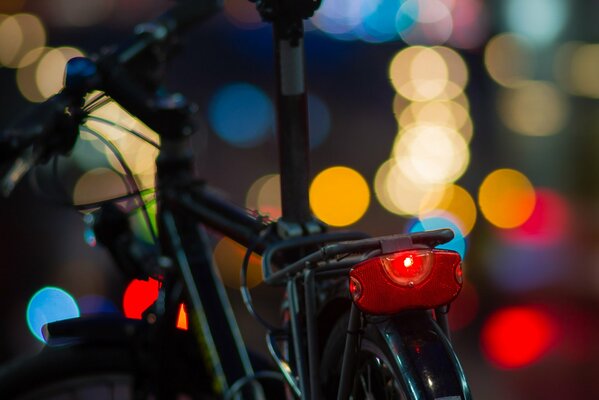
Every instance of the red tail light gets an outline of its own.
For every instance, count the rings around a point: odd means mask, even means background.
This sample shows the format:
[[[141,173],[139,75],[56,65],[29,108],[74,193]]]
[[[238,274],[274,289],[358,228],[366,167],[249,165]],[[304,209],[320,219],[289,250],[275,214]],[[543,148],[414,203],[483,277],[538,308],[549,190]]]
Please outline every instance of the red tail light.
[[[354,301],[361,310],[370,314],[391,314],[410,309],[425,309],[434,308],[451,302],[458,294],[462,286],[462,278],[461,259],[458,253],[453,251],[433,249],[414,249],[380,256],[362,262],[353,267],[350,273],[350,291]]]

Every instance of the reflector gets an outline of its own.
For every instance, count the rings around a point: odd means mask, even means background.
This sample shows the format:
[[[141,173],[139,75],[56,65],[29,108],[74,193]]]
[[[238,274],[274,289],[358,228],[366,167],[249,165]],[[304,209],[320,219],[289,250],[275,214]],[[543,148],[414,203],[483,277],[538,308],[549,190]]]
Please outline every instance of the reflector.
[[[413,249],[384,255],[369,259],[354,266],[350,272],[350,291],[357,306],[363,311],[370,314],[393,314],[404,310],[415,309],[430,309],[449,303],[455,299],[460,291],[463,283],[462,277],[461,258],[457,252],[447,250],[431,249]]]

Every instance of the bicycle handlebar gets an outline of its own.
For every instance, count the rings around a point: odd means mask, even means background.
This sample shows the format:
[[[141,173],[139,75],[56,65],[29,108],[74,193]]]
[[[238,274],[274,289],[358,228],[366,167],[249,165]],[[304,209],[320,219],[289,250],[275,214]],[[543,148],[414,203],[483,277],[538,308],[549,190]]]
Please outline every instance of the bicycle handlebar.
[[[53,155],[68,153],[74,145],[78,134],[78,125],[84,120],[86,115],[81,109],[85,95],[93,89],[102,88],[110,95],[131,105],[133,114],[141,114],[152,115],[154,111],[144,99],[148,95],[135,90],[135,85],[126,84],[127,79],[124,73],[112,73],[120,68],[126,69],[155,46],[166,41],[172,36],[209,17],[221,8],[221,0],[187,0],[181,2],[151,22],[140,25],[136,28],[135,35],[131,40],[98,58],[95,63],[85,58],[70,59],[65,72],[65,86],[63,90],[42,103],[31,107],[24,116],[0,133],[0,161],[8,168],[1,181],[2,194],[7,197],[19,181],[33,166],[48,159]]]

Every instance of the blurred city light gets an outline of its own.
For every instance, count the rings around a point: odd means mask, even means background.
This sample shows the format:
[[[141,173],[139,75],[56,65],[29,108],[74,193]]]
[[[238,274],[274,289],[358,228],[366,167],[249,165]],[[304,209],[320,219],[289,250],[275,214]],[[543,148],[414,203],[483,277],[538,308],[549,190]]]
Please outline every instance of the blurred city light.
[[[272,219],[277,219],[281,216],[282,212],[280,194],[280,178],[278,174],[270,174],[262,177],[255,181],[250,188],[246,196],[246,207],[251,210],[255,210],[262,214],[267,216]]]
[[[214,261],[217,267],[223,282],[227,287],[234,289],[239,289],[241,284],[240,279],[240,274],[243,262],[247,249],[231,239],[224,237],[215,245],[213,255]],[[247,284],[248,288],[253,288],[262,282],[261,257],[253,252],[249,260],[247,275]]]
[[[479,189],[478,202],[483,216],[492,224],[500,228],[514,228],[523,224],[529,219],[533,212],[536,202],[536,197],[534,188],[526,176],[516,170],[510,169],[498,169],[486,176]]]
[[[559,338],[559,328],[553,317],[541,309],[529,306],[516,306],[498,310],[487,318],[481,332],[481,344],[484,354],[489,362],[496,367],[504,369],[522,368],[537,362],[548,353]]]
[[[39,92],[44,99],[46,99],[55,94],[63,88],[66,64],[71,58],[78,57],[82,57],[83,53],[79,50],[71,47],[60,47],[49,51],[40,58],[36,71],[36,82]]]
[[[324,222],[333,226],[345,226],[350,225],[358,221],[365,213],[368,208],[370,201],[370,191],[366,182],[362,176],[356,171],[350,168],[342,166],[334,166],[320,172],[312,181],[309,192],[310,204],[316,217],[320,219]]]
[[[44,287],[34,294],[27,305],[26,316],[27,324],[31,333],[39,340],[43,342],[46,341],[43,334],[43,326],[49,323],[79,317],[80,313],[77,303],[71,295],[62,289],[55,287]]]
[[[114,171],[107,168],[96,168],[86,172],[77,180],[73,192],[73,205],[94,203],[121,196],[128,193],[128,189],[120,175]]]
[[[389,211],[395,214],[407,216],[414,215],[433,209],[442,200],[444,189],[444,185],[440,184],[433,184],[419,181],[406,175],[401,169],[395,160],[391,159],[382,164],[376,173],[374,186],[377,198],[383,207]]]
[[[570,2],[566,0],[507,0],[502,3],[505,11],[507,30],[523,35],[539,46],[547,45],[554,41],[563,30],[569,18],[569,10]]]
[[[562,46],[558,54],[558,65],[562,68],[559,71],[558,79],[565,84],[566,89],[571,93],[578,96],[582,96],[599,99],[599,75],[597,71],[599,67],[599,44],[588,44],[576,42],[571,42]]]
[[[573,220],[573,215],[567,200],[563,195],[554,190],[546,188],[536,188],[536,200],[534,209],[530,217],[520,226],[511,230],[504,231],[502,237],[506,239],[510,242],[526,245],[535,246],[551,246],[562,243],[570,237]]]
[[[37,84],[37,72],[40,59],[52,49],[44,47],[40,47],[32,50],[24,56],[24,60],[27,60],[26,65],[17,70],[16,75],[17,86],[22,96],[31,102],[41,102],[45,100],[45,98],[41,93]],[[64,70],[61,76],[62,78],[64,75]],[[34,60],[30,63],[28,60]]]
[[[484,58],[486,68],[490,76],[499,84],[508,87],[513,87],[526,80],[530,80],[533,75],[534,64],[533,49],[531,45],[525,37],[510,33],[503,33],[493,37],[486,45],[485,49]]]
[[[451,229],[454,233],[454,238],[450,241],[441,245],[435,247],[437,248],[450,250],[458,252],[463,260],[466,252],[466,240],[460,229],[453,221],[446,217],[435,216],[433,217],[427,217],[420,219],[410,221],[409,232],[421,232],[442,229]]]
[[[123,309],[125,317],[135,319],[141,319],[143,312],[147,310],[157,299],[160,285],[160,282],[154,279],[150,278],[147,280],[133,279],[128,285],[124,293],[123,300]]]
[[[471,195],[463,188],[457,185],[453,184],[447,186],[443,192],[440,202],[437,195],[433,196],[432,204],[428,204],[427,198],[423,203],[422,208],[423,211],[419,213],[419,218],[423,218],[435,216],[445,217],[455,223],[464,237],[470,233],[476,221],[477,213],[476,205]]]
[[[221,88],[211,99],[208,110],[208,115],[211,126],[214,131],[221,139],[230,144],[239,147],[253,147],[258,145],[268,138],[268,134],[272,131],[274,119],[274,112],[271,100],[261,89],[253,85],[245,83],[234,83]]]
[[[46,42],[46,31],[40,19],[35,15],[23,13],[0,18],[0,66],[4,65],[11,68],[16,68],[25,66],[36,60],[29,57],[24,61],[24,57],[33,50],[45,46]]]
[[[413,180],[431,184],[440,184],[454,182],[464,173],[468,165],[470,157],[469,149],[465,140],[459,133],[452,129],[436,125],[418,124],[403,131],[397,138],[393,148],[393,157],[404,174]]]
[[[562,130],[566,124],[570,110],[569,104],[563,93],[552,83],[540,81],[522,81],[517,87],[502,90],[498,98],[498,111],[502,122],[514,132],[532,136],[544,136],[556,134]]]
[[[451,37],[453,30],[453,20],[450,10],[444,2],[440,0],[405,0],[401,6],[396,17],[396,26],[400,35],[405,42],[412,45],[430,45],[443,44]]]

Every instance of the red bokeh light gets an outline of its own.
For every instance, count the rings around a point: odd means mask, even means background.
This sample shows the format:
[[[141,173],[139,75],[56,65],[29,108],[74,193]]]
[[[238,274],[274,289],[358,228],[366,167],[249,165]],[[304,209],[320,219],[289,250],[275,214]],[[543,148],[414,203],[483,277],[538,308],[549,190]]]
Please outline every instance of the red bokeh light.
[[[556,323],[550,315],[538,308],[521,306],[508,308],[497,311],[488,318],[481,332],[481,343],[484,354],[491,363],[500,368],[510,369],[523,367],[534,363],[546,354],[552,347],[556,341],[558,334],[558,328]]]
[[[147,281],[135,279],[130,282],[125,291],[123,299],[123,307],[124,313],[127,318],[138,319],[142,319],[142,313],[156,301],[160,284],[160,282],[151,278],[150,277]]]
[[[536,202],[534,210],[531,216],[524,224],[517,228],[511,230],[505,231],[505,238],[509,241],[537,245],[551,245],[563,239],[569,232],[572,218],[567,200],[563,196],[551,189],[542,189],[538,188],[536,191]]]

